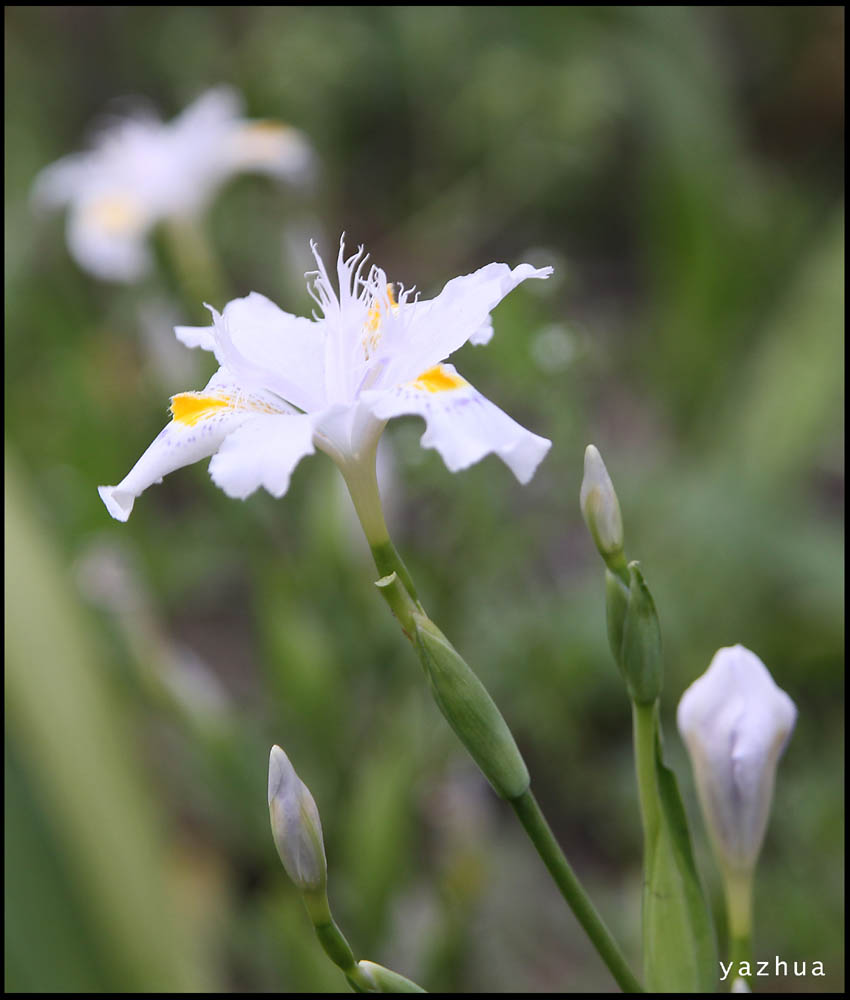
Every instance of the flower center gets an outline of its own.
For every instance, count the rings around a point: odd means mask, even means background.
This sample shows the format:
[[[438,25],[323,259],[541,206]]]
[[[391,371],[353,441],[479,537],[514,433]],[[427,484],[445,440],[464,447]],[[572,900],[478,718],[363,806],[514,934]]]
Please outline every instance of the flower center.
[[[392,283],[386,284],[387,303],[377,297],[373,302],[368,312],[361,342],[366,360],[369,361],[376,351],[381,339],[380,327],[383,319],[383,314],[387,304],[390,309],[397,312],[398,306]]]

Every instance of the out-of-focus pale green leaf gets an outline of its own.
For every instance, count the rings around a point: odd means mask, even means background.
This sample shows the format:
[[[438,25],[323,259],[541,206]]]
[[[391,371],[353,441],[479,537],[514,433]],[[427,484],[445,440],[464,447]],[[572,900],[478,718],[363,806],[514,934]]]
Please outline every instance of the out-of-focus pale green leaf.
[[[33,509],[14,462],[7,453],[5,472],[6,602],[6,697],[10,737],[71,878],[75,896],[97,939],[97,952],[114,991],[193,991],[209,985],[192,960],[191,935],[176,920],[174,902],[166,888],[164,854],[156,811],[134,759],[134,741],[130,715],[111,687],[100,654],[69,587],[67,575]],[[17,903],[7,897],[7,914]],[[36,987],[49,989],[47,978]],[[22,859],[6,858],[15,867]]]
[[[715,993],[718,967],[714,933],[708,908],[694,861],[686,816],[673,772],[666,767],[662,759],[660,737],[656,741],[656,785],[658,792],[658,821],[652,837],[645,846],[646,866],[643,898],[644,968],[645,985],[648,992],[665,993],[670,992]]]
[[[422,740],[416,738],[421,728],[421,693],[415,690],[413,696],[393,710],[392,714],[373,730],[375,741],[370,753],[362,759],[339,817],[344,834],[339,845],[339,871],[347,880],[349,907],[358,929],[356,944],[361,953],[369,953],[380,942],[393,901],[398,897],[411,864],[412,842],[416,830],[412,822],[414,788],[423,764]]]
[[[790,284],[779,299],[762,337],[740,371],[731,371],[727,398],[721,412],[718,437],[728,449],[728,459],[747,471],[747,477],[767,487],[810,470],[832,450],[840,450],[837,416],[843,409],[844,373],[843,369],[845,264],[844,245],[844,217],[843,208],[826,222],[817,240],[802,259]]]

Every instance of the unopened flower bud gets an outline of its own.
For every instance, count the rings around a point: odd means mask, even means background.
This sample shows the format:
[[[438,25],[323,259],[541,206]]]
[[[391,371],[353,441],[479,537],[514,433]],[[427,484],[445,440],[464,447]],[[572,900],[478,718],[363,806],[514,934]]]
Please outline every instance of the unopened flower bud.
[[[733,886],[747,883],[757,861],[768,821],[777,764],[793,729],[798,714],[793,701],[777,686],[760,658],[741,645],[719,649],[706,672],[686,690],[680,701],[677,716],[678,727],[690,755],[700,803],[713,845],[726,877],[728,893]]]
[[[370,984],[374,984],[374,991],[385,993],[416,992],[427,992],[415,983],[403,976],[378,964],[366,960],[362,960],[357,963],[358,969]]]
[[[434,697],[441,711],[497,793],[508,800],[518,798],[528,789],[530,782],[528,770],[507,724],[483,684],[446,638],[429,619],[414,613],[415,645],[428,677]]]
[[[283,750],[277,745],[270,752],[268,798],[272,832],[277,850],[286,871],[300,892],[323,891],[326,884],[327,868],[320,817],[314,799],[305,784],[301,781]]]
[[[622,563],[624,539],[621,513],[618,499],[606,467],[598,450],[592,445],[588,445],[585,452],[584,473],[580,494],[580,505],[584,519],[598,549],[607,565]]]

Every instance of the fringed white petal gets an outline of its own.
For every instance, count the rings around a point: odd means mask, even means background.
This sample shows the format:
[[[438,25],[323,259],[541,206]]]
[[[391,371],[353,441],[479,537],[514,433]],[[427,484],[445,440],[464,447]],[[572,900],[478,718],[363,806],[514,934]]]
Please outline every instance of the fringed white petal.
[[[179,341],[189,348],[200,348],[211,352],[215,352],[215,326],[203,327],[177,326],[173,329],[176,336]]]
[[[214,349],[219,363],[230,371],[241,383],[266,389],[280,396],[303,411],[315,411],[324,405],[324,370],[323,366],[324,334],[320,324],[285,312],[260,293],[252,292],[248,296],[230,301],[220,315],[213,309]],[[196,331],[199,346],[205,346],[203,335]]]
[[[231,497],[244,499],[262,486],[273,496],[280,497],[287,492],[292,472],[301,458],[314,452],[312,418],[303,414],[265,415],[252,419],[227,437],[210,463],[210,473],[213,481]]]
[[[124,479],[115,486],[99,486],[98,491],[111,516],[121,521],[127,521],[132,511],[135,499],[150,486],[161,481],[166,474],[215,454],[227,436],[247,422],[259,419],[271,413],[286,413],[286,404],[268,395],[247,393],[233,383],[228,374],[220,370],[216,373],[202,392],[183,393],[171,398],[173,419],[159,434]]]
[[[469,338],[469,342],[476,346],[486,345],[492,338],[494,331],[492,320],[490,316]]]
[[[422,447],[437,449],[449,470],[454,472],[474,464],[490,453],[497,453],[521,483],[527,483],[551,446],[551,442],[525,429],[476,390],[458,374],[452,365],[438,365],[417,379],[387,392],[364,393],[364,400],[369,402],[373,414],[381,421],[407,414],[422,416],[426,423],[426,430],[421,439]]]
[[[392,379],[399,381],[415,378],[417,374],[444,360],[469,340],[477,344],[484,344],[492,337],[492,325],[489,314],[509,292],[529,278],[546,279],[553,272],[551,267],[535,268],[525,262],[512,269],[505,263],[491,263],[471,274],[451,279],[435,299],[408,303],[403,310],[413,310],[412,317],[406,323],[405,342],[392,366]]]

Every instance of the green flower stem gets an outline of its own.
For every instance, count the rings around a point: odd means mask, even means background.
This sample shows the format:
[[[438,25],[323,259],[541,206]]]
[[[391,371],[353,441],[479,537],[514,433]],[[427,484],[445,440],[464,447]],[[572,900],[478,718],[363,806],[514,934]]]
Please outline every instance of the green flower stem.
[[[509,801],[564,898],[624,993],[643,993],[643,989],[628,967],[625,958],[569,865],[528,786],[529,778],[510,731],[483,685],[425,614],[408,572],[392,544],[381,510],[372,454],[371,461],[342,470],[381,577],[377,585],[423,663],[437,704],[493,787]],[[519,771],[524,772],[524,781],[518,779]]]
[[[753,877],[752,872],[744,873],[731,872],[726,870],[724,876],[729,934],[729,959],[732,963],[733,977],[744,962],[752,971],[753,965],[752,938],[752,889]],[[744,977],[748,982],[752,985],[751,977]]]
[[[346,460],[340,467],[358,517],[371,550],[377,568],[381,577],[388,577],[395,572],[412,599],[419,604],[416,589],[409,572],[390,538],[383,513],[377,481],[376,462],[377,446],[383,424],[381,424],[367,450],[362,454]]]
[[[646,894],[652,868],[652,855],[661,829],[660,800],[655,754],[657,701],[651,704],[639,704],[632,701],[634,755],[643,838],[643,862],[644,896],[642,907],[643,917],[643,940],[644,946],[643,975],[652,987],[653,964],[648,956],[648,935]]]
[[[405,590],[420,608],[415,586],[406,567],[391,540],[387,540],[380,544],[371,546],[372,555],[377,568],[383,578],[395,573],[404,586]]]
[[[636,771],[641,815],[645,845],[655,843],[660,821],[655,750],[657,701],[651,704],[638,704],[633,702],[633,735]]]
[[[324,891],[310,893],[304,893],[303,898],[317,937],[325,953],[345,975],[356,992],[374,992],[372,984],[359,967],[349,943],[334,921],[330,911],[327,895]]]
[[[732,969],[728,980],[733,984],[737,978],[744,978],[752,988],[752,976],[739,976],[738,971],[741,967],[742,963],[746,963],[748,969],[753,970],[752,939],[750,933],[742,936],[731,936],[730,941],[729,959],[732,964]]]
[[[631,971],[617,944],[584,890],[557,842],[530,788],[522,795],[510,801],[512,806],[561,893],[624,993],[637,993],[644,992],[642,987]]]

